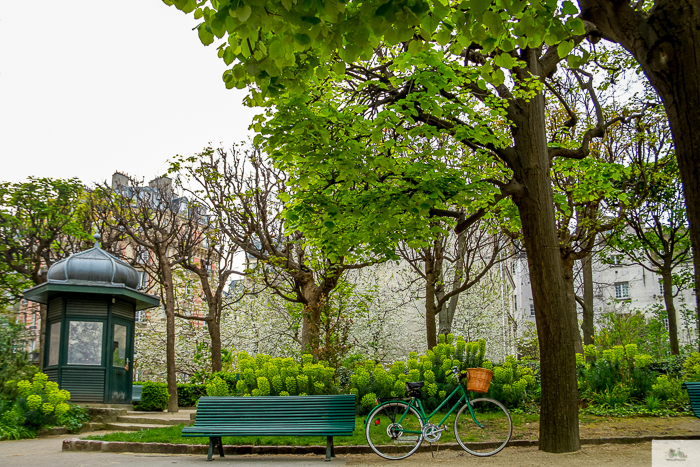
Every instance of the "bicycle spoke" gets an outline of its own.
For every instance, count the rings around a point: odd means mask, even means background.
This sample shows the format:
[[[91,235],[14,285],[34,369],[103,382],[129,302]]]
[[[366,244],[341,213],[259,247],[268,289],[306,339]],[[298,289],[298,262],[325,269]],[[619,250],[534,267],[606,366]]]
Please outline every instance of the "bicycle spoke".
[[[379,455],[387,459],[401,459],[409,456],[419,448],[422,441],[422,421],[416,410],[411,407],[406,403],[401,401],[395,401],[377,407],[369,414],[366,426],[366,435],[369,446]]]
[[[466,404],[456,416],[454,427],[455,435],[460,445],[468,452],[477,456],[489,456],[495,454],[504,448],[512,435],[512,420],[507,410],[500,402],[486,398],[471,400],[474,416],[473,418]]]

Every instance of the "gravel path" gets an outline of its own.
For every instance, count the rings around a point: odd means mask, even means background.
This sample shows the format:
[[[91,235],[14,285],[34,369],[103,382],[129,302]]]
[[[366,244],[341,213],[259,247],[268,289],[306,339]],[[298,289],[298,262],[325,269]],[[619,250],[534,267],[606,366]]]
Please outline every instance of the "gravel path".
[[[324,463],[324,456],[230,456],[223,459],[216,457],[214,463],[206,465],[233,465],[240,467],[300,467],[381,466],[386,467],[413,466],[417,467],[487,465],[508,467],[523,466],[564,466],[569,467],[599,465],[628,467],[651,466],[651,442],[635,445],[607,445],[585,446],[579,453],[553,454],[544,453],[533,447],[519,448],[508,448],[491,458],[478,458],[460,451],[440,451],[433,457],[428,453],[419,453],[403,461],[386,461],[373,454],[340,456],[329,463]],[[59,436],[32,440],[0,441],[0,467],[67,467],[120,466],[124,465],[158,467],[181,465],[205,465],[204,456],[86,452],[61,452],[61,444],[65,436]]]

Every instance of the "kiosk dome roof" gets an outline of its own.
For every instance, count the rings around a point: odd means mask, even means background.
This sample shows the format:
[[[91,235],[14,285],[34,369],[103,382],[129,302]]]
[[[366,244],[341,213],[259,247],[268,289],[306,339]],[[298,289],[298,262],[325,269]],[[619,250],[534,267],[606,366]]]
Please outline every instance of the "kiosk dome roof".
[[[48,270],[47,283],[85,285],[99,285],[122,286],[136,290],[139,284],[139,274],[135,268],[101,249],[97,241],[94,247],[78,253],[73,254],[67,258],[54,263]]]

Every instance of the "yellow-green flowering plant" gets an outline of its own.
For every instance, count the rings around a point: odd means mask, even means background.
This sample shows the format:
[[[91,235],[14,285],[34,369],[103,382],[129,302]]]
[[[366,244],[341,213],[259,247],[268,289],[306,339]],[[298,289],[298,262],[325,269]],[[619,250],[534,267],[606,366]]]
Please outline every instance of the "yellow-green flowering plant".
[[[70,393],[65,390],[61,390],[56,382],[48,381],[48,376],[43,373],[36,373],[31,381],[25,380],[18,382],[17,386],[19,397],[17,404],[20,410],[24,412],[25,421],[25,425],[33,429],[37,429],[48,426],[61,425],[63,416],[71,409],[67,402],[70,398]]]

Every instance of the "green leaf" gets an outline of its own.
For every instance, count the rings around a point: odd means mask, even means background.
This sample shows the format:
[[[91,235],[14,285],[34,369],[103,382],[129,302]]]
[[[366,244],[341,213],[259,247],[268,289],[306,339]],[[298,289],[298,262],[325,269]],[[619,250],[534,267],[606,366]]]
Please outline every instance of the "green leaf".
[[[231,47],[226,47],[223,54],[223,59],[226,64],[226,65],[230,65],[233,61],[235,57],[235,56]]]
[[[563,2],[562,8],[562,12],[567,15],[577,15],[579,12],[578,8],[571,2],[571,1],[567,0]]]
[[[336,75],[341,76],[345,75],[346,66],[344,62],[337,62],[333,64],[333,71]]]
[[[307,46],[311,43],[311,39],[309,35],[305,34],[296,33],[293,37],[295,42],[303,46]]]
[[[558,45],[557,50],[559,58],[563,58],[567,56],[573,49],[574,45],[573,41],[563,41]]]
[[[197,28],[199,38],[203,45],[210,45],[213,41],[213,35],[211,31],[205,23],[201,23]]]
[[[510,69],[515,65],[515,62],[511,55],[506,53],[503,53],[496,56],[494,61],[498,66]]]
[[[445,45],[450,41],[452,36],[449,30],[443,29],[436,35],[436,39],[439,44],[444,46]]]
[[[574,34],[579,35],[585,34],[585,24],[583,20],[579,18],[571,18],[566,24]]]
[[[251,14],[252,10],[250,6],[248,5],[244,5],[243,7],[238,9],[237,12],[238,19],[242,22],[243,22],[247,21]]]
[[[422,42],[416,40],[412,40],[409,44],[408,50],[409,54],[414,55],[414,56],[421,52],[423,48],[423,46]]]

